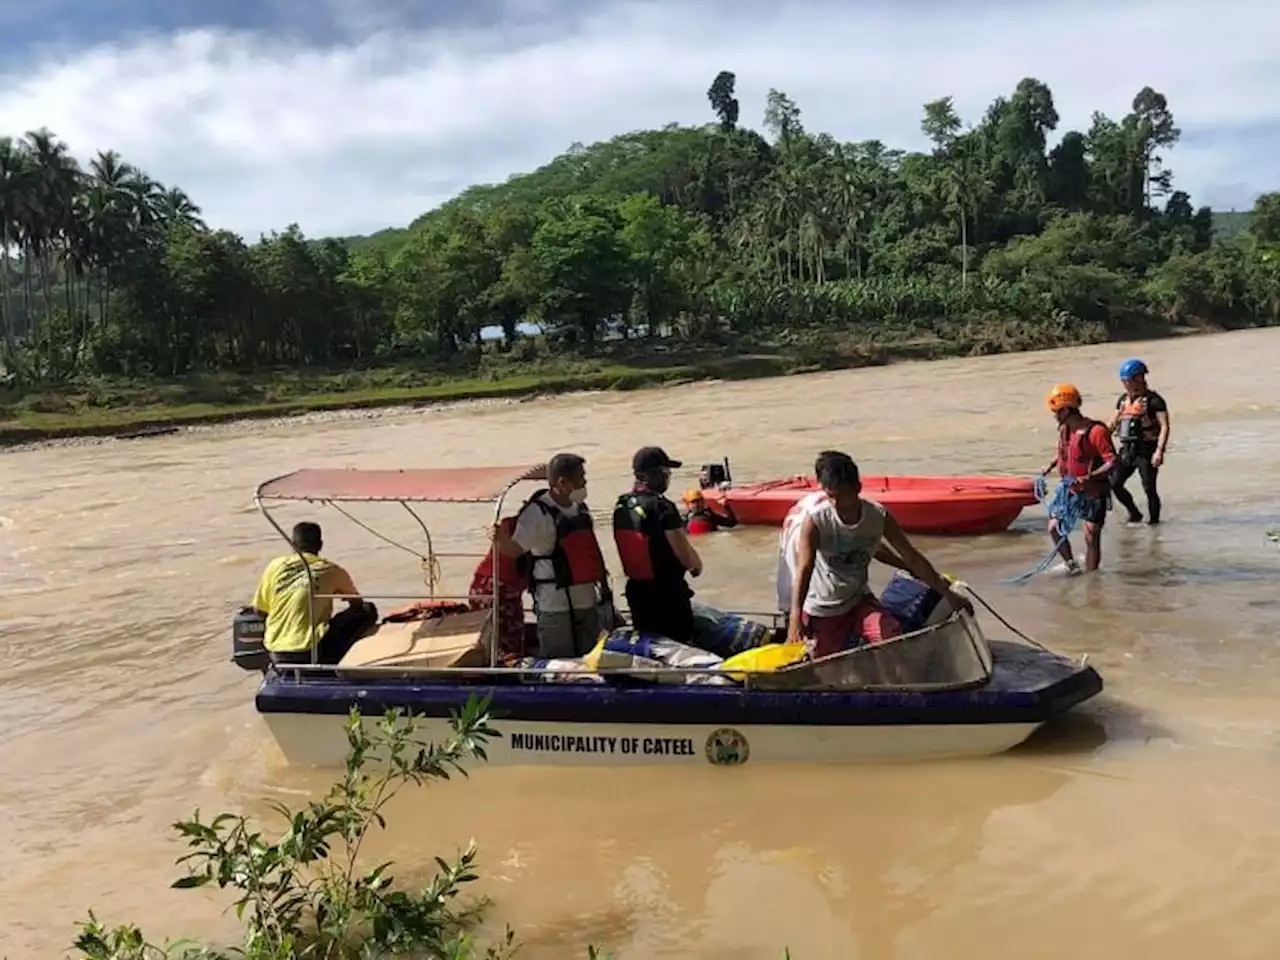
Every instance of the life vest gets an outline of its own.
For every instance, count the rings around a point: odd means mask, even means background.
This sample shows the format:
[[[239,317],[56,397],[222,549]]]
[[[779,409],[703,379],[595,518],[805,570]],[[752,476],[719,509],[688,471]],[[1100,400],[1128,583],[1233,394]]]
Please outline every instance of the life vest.
[[[629,580],[647,582],[683,579],[684,569],[667,540],[658,518],[659,495],[642,489],[621,495],[616,502],[613,517],[613,537],[625,575]]]
[[[544,489],[537,492],[525,503],[520,512],[532,507],[542,510],[555,524],[556,537],[554,549],[547,555],[528,554],[520,564],[521,572],[527,572],[529,586],[534,587],[541,583],[550,583],[560,590],[578,585],[602,583],[606,578],[605,566],[590,513],[584,508],[567,514],[542,498],[548,491]],[[538,578],[537,563],[543,560],[550,561],[553,572],[552,578]]]
[[[415,621],[423,621],[442,618],[448,615],[464,613],[474,609],[469,603],[453,600],[422,600],[391,611],[382,618],[382,623],[399,623]]]
[[[686,530],[689,535],[699,535],[708,534],[716,531],[716,526],[713,520],[703,511],[699,511],[690,514],[686,521]]]
[[[499,583],[519,593],[529,589],[529,563],[523,558],[514,558],[498,550],[498,573]],[[492,545],[476,569],[486,571],[491,582],[495,549]],[[514,533],[518,517],[513,516],[504,518],[498,522],[502,532],[509,537]]]
[[[1148,403],[1149,394],[1145,393],[1132,398],[1126,394],[1121,397],[1118,403],[1120,415],[1117,427],[1117,436],[1123,445],[1130,446],[1145,442],[1155,442],[1159,436],[1159,422],[1150,411]]]
[[[1089,419],[1083,427],[1075,430],[1069,430],[1065,427],[1060,428],[1057,449],[1057,464],[1060,476],[1074,479],[1084,477],[1101,466],[1104,460],[1093,438],[1096,431],[1106,432],[1106,426]],[[1089,492],[1094,496],[1102,487],[1102,481],[1089,481]]]
[[[498,583],[495,590],[494,578],[494,548],[492,544],[485,556],[476,566],[468,592],[470,610],[492,608],[496,592],[498,603],[498,633],[497,646],[500,660],[518,659],[530,654],[531,643],[525,627],[522,594],[529,587],[527,564],[498,551]],[[499,521],[503,532],[510,536],[514,530],[517,518],[507,517]]]

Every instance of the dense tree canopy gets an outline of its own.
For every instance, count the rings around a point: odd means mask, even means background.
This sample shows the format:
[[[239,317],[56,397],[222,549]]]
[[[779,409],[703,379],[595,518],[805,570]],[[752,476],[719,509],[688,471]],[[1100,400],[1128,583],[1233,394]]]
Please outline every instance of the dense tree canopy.
[[[228,231],[210,230],[181,189],[167,189],[108,151],[81,168],[47,129],[0,140],[0,316],[4,368],[19,379],[44,380],[86,373],[156,374],[277,365],[371,364],[406,356],[449,356],[494,326],[513,344],[520,322],[541,324],[552,343],[588,351],[604,337],[667,336],[756,344],[814,330],[858,331],[872,337],[946,331],[960,324],[1009,320],[1066,330],[1101,322],[1113,333],[1146,319],[1237,325],[1280,321],[1280,193],[1259,198],[1248,231],[1215,244],[1212,212],[1176,188],[1168,159],[1181,134],[1163,94],[1144,87],[1120,120],[1095,112],[1088,130],[1062,132],[1050,89],[1030,77],[993,102],[977,124],[965,123],[947,96],[925,105],[920,126],[934,146],[928,153],[903,152],[877,141],[845,142],[804,129],[801,107],[779,90],[768,92],[761,133],[741,125],[733,72],[721,71],[706,91],[714,123],[632,133],[588,147],[576,144],[542,168],[499,185],[476,186],[403,229],[356,239],[307,241],[294,226],[250,245]]]

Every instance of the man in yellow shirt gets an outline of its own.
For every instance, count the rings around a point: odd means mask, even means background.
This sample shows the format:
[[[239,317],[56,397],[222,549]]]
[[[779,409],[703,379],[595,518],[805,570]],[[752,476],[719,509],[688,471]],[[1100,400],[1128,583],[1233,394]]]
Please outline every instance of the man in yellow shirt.
[[[262,573],[251,606],[266,619],[264,645],[274,661],[280,663],[310,663],[312,645],[318,645],[318,663],[336,665],[351,647],[379,619],[375,605],[360,598],[351,577],[343,567],[319,556],[322,546],[321,528],[314,522],[301,522],[292,529],[292,542],[297,551],[273,559]],[[324,595],[341,595],[349,598],[347,608],[333,616],[333,601]],[[315,584],[315,596],[309,600],[312,577]]]

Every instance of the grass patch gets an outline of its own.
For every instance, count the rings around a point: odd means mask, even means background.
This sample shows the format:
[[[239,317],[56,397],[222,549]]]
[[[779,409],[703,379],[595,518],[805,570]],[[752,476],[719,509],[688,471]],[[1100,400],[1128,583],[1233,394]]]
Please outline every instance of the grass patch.
[[[270,380],[267,397],[248,399],[255,391],[252,386],[227,376],[217,378],[222,391],[209,381],[142,385],[134,389],[114,383],[107,385],[108,395],[83,385],[62,394],[48,391],[27,395],[5,407],[0,422],[0,444],[15,444],[63,437],[109,435],[151,428],[265,418],[335,410],[406,406],[478,399],[508,398],[582,390],[614,389],[623,390],[712,377],[739,378],[774,376],[789,372],[780,359],[751,357],[725,363],[676,365],[645,368],[609,365],[590,372],[510,376],[500,380],[461,378],[443,382],[412,385],[381,384],[377,381],[408,379],[404,370],[373,371],[367,379],[351,375],[306,387]]]

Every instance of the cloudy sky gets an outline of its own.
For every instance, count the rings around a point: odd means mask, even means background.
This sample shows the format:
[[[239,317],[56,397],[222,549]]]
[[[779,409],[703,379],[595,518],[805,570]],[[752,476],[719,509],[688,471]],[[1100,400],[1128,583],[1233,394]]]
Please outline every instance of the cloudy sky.
[[[1120,117],[1143,84],[1165,93],[1185,136],[1169,159],[1179,186],[1218,209],[1247,208],[1259,192],[1280,187],[1280,8],[1276,0],[1072,0],[1036,5],[1000,0],[796,0],[782,5],[742,0],[0,0],[0,134],[48,126],[81,158],[112,147],[160,180],[186,188],[212,225],[234,229],[249,238],[295,221],[310,235],[363,233],[407,222],[469,185],[532,169],[570,145],[669,122],[702,123],[712,118],[704,91],[721,68],[737,72],[743,122],[758,127],[767,88],[779,87],[799,103],[807,128],[910,148],[924,145],[918,122],[924,101],[951,93],[966,120],[977,121],[990,100],[1032,75],[1051,86],[1064,126],[1086,127],[1094,109]]]

